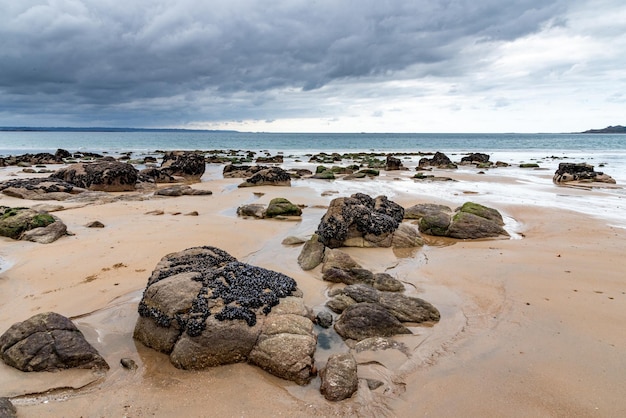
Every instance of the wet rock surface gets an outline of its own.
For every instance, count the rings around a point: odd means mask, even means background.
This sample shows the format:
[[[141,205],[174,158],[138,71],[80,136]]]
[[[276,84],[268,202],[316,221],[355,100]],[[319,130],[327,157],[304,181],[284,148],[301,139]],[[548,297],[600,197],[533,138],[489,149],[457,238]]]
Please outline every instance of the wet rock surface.
[[[108,365],[92,345],[86,341],[83,335],[68,318],[53,312],[49,312],[36,315],[22,322],[12,325],[0,338],[0,356],[6,364],[25,372],[42,371],[53,371],[73,368],[94,369],[109,369]]]
[[[401,322],[421,323],[426,322],[437,322],[440,318],[440,313],[433,305],[422,299],[408,296],[398,292],[380,291],[369,285],[361,284],[354,284],[337,291],[327,303],[328,308],[342,315],[335,324],[335,330],[343,337],[358,340],[371,337],[389,337],[396,334],[410,333]]]
[[[13,418],[17,417],[17,410],[10,400],[8,398],[4,397],[0,397],[0,417],[7,418]]]
[[[173,177],[182,177],[188,180],[193,180],[198,181],[205,171],[206,167],[204,156],[199,153],[183,151],[169,151],[164,153],[162,162],[159,170]]]
[[[248,187],[269,185],[274,186],[291,186],[291,176],[286,171],[279,167],[269,167],[271,168],[264,169],[257,172],[243,182],[237,187]]]
[[[310,380],[316,343],[311,316],[293,279],[283,274],[240,262],[224,251],[214,247],[195,247],[163,257],[151,275],[138,310],[140,315],[135,328],[134,337],[149,347],[170,354],[170,359],[175,366],[184,369],[198,369],[247,360],[276,375],[303,385]]]
[[[358,389],[357,363],[354,357],[348,353],[334,354],[330,356],[325,367],[320,373],[321,381],[320,391],[328,401],[340,401],[351,397]]]
[[[86,190],[68,182],[54,178],[29,178],[27,179],[12,179],[0,183],[0,191],[9,196],[23,199],[34,200],[64,200],[76,194],[82,193]]]
[[[333,248],[344,246],[369,247],[388,247],[392,245],[393,235],[404,216],[404,209],[384,196],[380,196],[374,199],[364,194],[358,193],[346,198],[338,198],[331,201],[328,210],[321,220],[316,233],[323,244],[328,247]]]
[[[153,195],[160,196],[168,196],[172,197],[187,196],[199,196],[210,195],[213,193],[208,190],[195,189],[190,186],[186,185],[176,185],[174,186],[168,187],[155,191]]]
[[[100,161],[92,163],[76,163],[60,169],[49,177],[59,179],[85,189],[110,192],[131,191],[135,190],[136,185],[138,178],[138,172],[131,164],[115,161]]]
[[[560,163],[553,177],[553,182],[558,184],[570,182],[578,182],[591,183],[596,182],[614,184],[617,182],[612,177],[602,172],[596,172],[593,165],[591,165],[584,163]]]
[[[298,257],[297,261],[300,267],[304,270],[311,270],[318,266],[322,261],[324,257],[325,249],[324,244],[319,241],[319,236],[315,234],[307,241],[306,241]]]
[[[228,164],[223,169],[223,178],[247,178],[252,176],[260,171],[265,170],[269,168],[268,166],[260,166],[258,165],[254,166],[244,165],[240,165]]]
[[[296,205],[291,202],[287,199],[283,198],[273,198],[270,202],[266,211],[266,216],[270,218],[281,216],[299,216],[302,214],[302,210]]]
[[[390,171],[399,170],[403,170],[404,168],[402,161],[398,158],[388,155],[386,159],[385,168],[386,170]]]

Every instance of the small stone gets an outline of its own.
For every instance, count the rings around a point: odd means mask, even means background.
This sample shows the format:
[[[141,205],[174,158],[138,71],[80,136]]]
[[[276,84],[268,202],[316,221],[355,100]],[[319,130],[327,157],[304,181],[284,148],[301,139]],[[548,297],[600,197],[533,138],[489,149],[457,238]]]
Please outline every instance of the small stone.
[[[101,222],[96,220],[96,221],[89,222],[89,223],[85,225],[88,228],[103,228],[106,226]]]
[[[0,397],[0,417],[7,418],[12,418],[17,417],[17,411],[15,407],[9,399],[5,397]]]
[[[332,325],[333,321],[333,317],[331,313],[327,311],[322,311],[317,314],[315,319],[317,324],[323,328],[328,328]]]
[[[131,370],[136,370],[138,367],[135,361],[129,358],[123,358],[120,360],[120,364],[126,369]]]

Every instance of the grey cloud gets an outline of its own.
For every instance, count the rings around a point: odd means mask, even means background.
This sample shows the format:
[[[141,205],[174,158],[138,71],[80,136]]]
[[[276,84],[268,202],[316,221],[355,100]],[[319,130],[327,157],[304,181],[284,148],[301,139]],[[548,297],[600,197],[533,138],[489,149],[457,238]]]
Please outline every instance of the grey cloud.
[[[55,112],[78,121],[81,112],[95,112],[105,123],[116,124],[154,120],[165,124],[200,116],[210,120],[231,116],[273,119],[290,111],[275,109],[271,115],[261,108],[274,100],[273,90],[289,88],[311,92],[334,82],[351,83],[367,78],[384,79],[409,70],[412,77],[466,72],[467,63],[459,61],[459,51],[469,44],[513,39],[535,31],[553,19],[556,23],[569,2],[562,0],[521,0],[509,2],[490,0],[467,2],[459,0],[377,1],[276,1],[268,8],[267,3],[250,0],[199,2],[188,0],[149,0],[138,2],[107,0],[69,0],[53,2],[26,0],[0,0],[0,9],[7,10],[0,18],[0,112]]]

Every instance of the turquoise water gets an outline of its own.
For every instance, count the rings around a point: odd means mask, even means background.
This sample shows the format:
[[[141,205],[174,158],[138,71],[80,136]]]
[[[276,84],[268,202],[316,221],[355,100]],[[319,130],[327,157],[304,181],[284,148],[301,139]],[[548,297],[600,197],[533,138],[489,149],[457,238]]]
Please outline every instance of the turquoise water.
[[[315,134],[306,133],[290,134],[190,131],[174,132],[0,132],[0,156],[33,152],[54,152],[58,147],[73,151],[111,152],[115,153],[128,151],[141,152],[152,152],[156,150],[203,150],[224,149],[263,150],[289,152],[308,151],[315,152],[350,151],[361,150],[366,151],[427,152],[440,151],[471,152],[510,151],[616,151],[626,152],[626,135],[580,134]]]

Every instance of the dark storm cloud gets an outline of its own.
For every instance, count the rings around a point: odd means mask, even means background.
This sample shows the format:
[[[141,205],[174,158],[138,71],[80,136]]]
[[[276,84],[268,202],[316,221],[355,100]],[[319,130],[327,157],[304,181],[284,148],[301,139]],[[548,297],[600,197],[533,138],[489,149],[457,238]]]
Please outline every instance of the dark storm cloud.
[[[560,16],[568,2],[557,0],[484,1],[470,2],[459,0],[437,1],[294,1],[263,2],[248,0],[200,2],[185,0],[153,0],[140,2],[109,0],[19,0],[0,0],[0,92],[0,117],[15,114],[58,114],[76,123],[84,118],[110,124],[166,125],[177,121],[198,119],[215,120],[238,114],[239,118],[284,116],[286,112],[270,114],[258,109],[272,100],[272,90],[287,88],[308,91],[315,90],[335,81],[347,83],[365,78],[387,79],[411,68],[411,77],[446,74],[465,70],[467,63],[458,62],[460,50],[471,44],[513,39],[536,31],[543,25]]]

